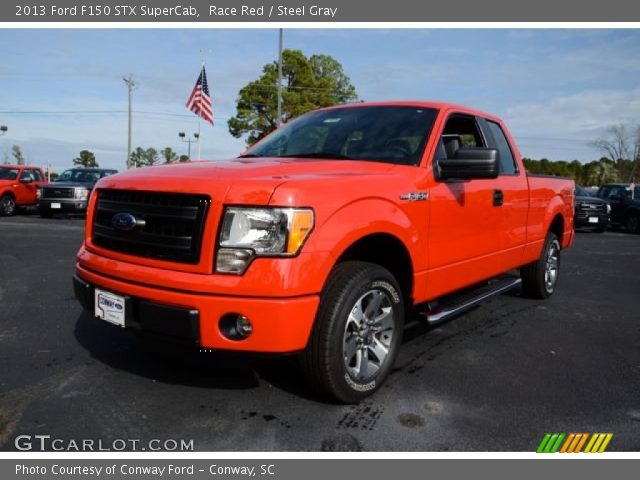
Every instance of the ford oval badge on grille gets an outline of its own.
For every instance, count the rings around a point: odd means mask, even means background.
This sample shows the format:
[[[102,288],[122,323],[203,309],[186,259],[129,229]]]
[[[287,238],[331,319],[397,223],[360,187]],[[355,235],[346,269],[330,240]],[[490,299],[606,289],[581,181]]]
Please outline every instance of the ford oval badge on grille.
[[[121,212],[116,214],[112,217],[111,224],[114,229],[122,231],[130,231],[134,229],[139,226],[144,226],[144,220],[140,220],[136,218],[133,214],[126,212]]]

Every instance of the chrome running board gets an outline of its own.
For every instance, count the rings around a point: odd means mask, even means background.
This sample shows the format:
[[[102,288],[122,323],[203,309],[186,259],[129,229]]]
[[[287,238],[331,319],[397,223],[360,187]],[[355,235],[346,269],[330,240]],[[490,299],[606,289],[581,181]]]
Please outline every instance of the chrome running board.
[[[432,325],[442,322],[458,315],[474,307],[480,303],[494,296],[499,295],[519,286],[522,282],[519,276],[505,274],[471,290],[466,290],[461,293],[448,296],[443,298],[434,306],[421,313],[428,324]],[[432,301],[429,305],[433,305]]]

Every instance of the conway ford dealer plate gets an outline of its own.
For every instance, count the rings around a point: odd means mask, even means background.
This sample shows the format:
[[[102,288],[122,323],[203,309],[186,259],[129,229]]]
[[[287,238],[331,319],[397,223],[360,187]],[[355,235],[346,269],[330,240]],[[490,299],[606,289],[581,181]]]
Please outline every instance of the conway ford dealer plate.
[[[125,326],[125,298],[121,296],[96,288],[95,291],[95,316],[114,324],[123,327]]]

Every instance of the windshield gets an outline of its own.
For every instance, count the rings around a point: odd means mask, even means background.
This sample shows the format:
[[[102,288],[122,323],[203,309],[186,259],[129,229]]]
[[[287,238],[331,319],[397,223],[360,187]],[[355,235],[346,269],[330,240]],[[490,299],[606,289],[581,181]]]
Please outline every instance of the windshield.
[[[578,196],[583,197],[587,197],[591,196],[584,188],[578,185],[576,185],[575,190],[575,195]]]
[[[57,182],[67,182],[90,183],[96,183],[99,179],[117,172],[113,171],[94,171],[96,170],[89,171],[81,169],[70,169],[65,171],[58,177]]]
[[[249,157],[297,157],[376,161],[407,165],[418,165],[437,114],[436,109],[405,106],[376,106],[374,107],[359,107],[339,108],[308,113],[284,126],[260,142],[243,156]]]
[[[8,168],[4,167],[0,167],[0,180],[16,180],[17,178],[18,173],[18,169]]]

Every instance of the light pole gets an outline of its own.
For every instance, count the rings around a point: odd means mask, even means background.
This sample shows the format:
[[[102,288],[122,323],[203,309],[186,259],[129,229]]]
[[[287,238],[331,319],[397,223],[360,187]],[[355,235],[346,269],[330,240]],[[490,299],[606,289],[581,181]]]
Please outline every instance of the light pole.
[[[132,131],[132,92],[135,88],[135,83],[131,74],[128,76],[123,78],[123,80],[127,86],[128,92],[128,135],[127,154],[126,167],[130,168],[131,151]]]
[[[283,29],[281,28],[279,29],[278,60],[278,67],[277,90],[277,111],[276,126],[279,127],[281,123],[282,119],[282,61],[283,39]]]
[[[199,137],[200,137],[199,133],[194,133],[193,135],[193,139],[190,137],[186,138],[186,136],[185,132],[179,132],[178,135],[179,137],[183,142],[188,143],[188,154],[189,160],[191,160],[190,156],[191,147],[191,143],[198,143],[199,141]]]

